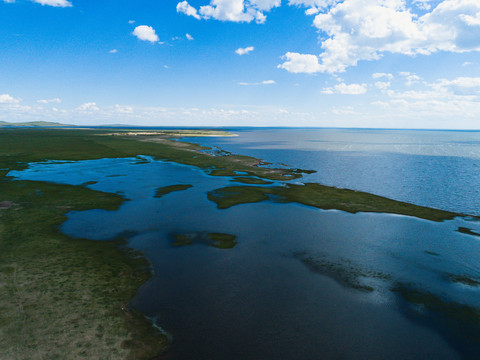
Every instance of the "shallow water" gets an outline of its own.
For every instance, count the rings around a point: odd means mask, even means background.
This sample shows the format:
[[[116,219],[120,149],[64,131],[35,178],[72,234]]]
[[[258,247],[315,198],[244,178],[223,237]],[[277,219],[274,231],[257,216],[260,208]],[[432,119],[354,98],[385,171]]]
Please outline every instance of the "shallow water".
[[[480,223],[461,219],[437,223],[404,216],[381,214],[350,214],[338,211],[324,211],[299,205],[267,203],[247,204],[220,211],[206,196],[206,192],[230,184],[230,178],[212,177],[190,167],[143,158],[107,159],[73,162],[54,162],[31,164],[30,169],[9,173],[19,179],[50,181],[77,185],[96,181],[86,186],[97,190],[120,193],[129,199],[118,211],[94,210],[70,213],[62,228],[67,235],[104,241],[121,233],[133,234],[129,245],[143,251],[152,264],[155,274],[139,291],[131,305],[151,318],[173,337],[172,356],[176,359],[411,359],[476,359],[480,346],[459,330],[463,325],[442,311],[432,314],[421,304],[406,301],[390,288],[399,284],[452,301],[474,306],[480,305],[480,288],[452,282],[450,275],[465,275],[477,279],[480,275],[480,238],[455,231],[460,225],[480,232]],[[223,250],[200,243],[181,247],[172,246],[172,234],[204,231],[236,234],[238,243],[233,249]],[[192,184],[193,188],[154,198],[156,188],[175,184]]]

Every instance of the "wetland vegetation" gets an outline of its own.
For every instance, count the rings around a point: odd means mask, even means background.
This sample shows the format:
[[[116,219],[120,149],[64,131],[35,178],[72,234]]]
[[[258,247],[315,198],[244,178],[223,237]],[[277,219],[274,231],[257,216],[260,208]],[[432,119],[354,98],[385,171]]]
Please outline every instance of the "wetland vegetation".
[[[293,202],[326,210],[331,209],[341,210],[352,213],[363,212],[390,213],[411,216],[434,221],[441,221],[451,219],[461,214],[410,204],[363,192],[326,186],[314,183],[299,184],[287,184],[283,186],[264,187],[248,186],[232,186],[214,190],[208,194],[208,198],[217,204],[218,208],[224,209],[241,204],[258,202],[269,200],[281,203],[289,203]]]
[[[235,235],[222,233],[198,232],[192,233],[172,234],[174,240],[172,243],[173,246],[186,246],[196,244],[202,244],[213,247],[221,249],[230,249],[234,248],[237,244]]]

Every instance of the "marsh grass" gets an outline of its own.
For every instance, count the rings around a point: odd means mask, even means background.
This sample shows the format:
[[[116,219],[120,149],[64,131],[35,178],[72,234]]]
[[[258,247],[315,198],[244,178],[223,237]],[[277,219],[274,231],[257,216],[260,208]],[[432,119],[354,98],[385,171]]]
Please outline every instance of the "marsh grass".
[[[352,213],[365,212],[387,213],[411,216],[433,221],[441,221],[451,219],[462,214],[414,205],[363,192],[326,186],[314,183],[307,183],[302,185],[290,184],[283,186],[264,187],[248,186],[234,186],[217,189],[208,193],[208,199],[216,203],[219,209],[224,209],[241,204],[259,202],[267,200],[283,203],[297,203],[326,210],[333,209],[340,210]]]

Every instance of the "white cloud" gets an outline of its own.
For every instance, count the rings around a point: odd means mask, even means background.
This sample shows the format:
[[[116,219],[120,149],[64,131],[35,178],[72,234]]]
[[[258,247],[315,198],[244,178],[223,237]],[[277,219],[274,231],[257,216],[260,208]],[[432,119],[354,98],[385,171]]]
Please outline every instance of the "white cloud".
[[[367,89],[367,88],[366,84],[349,84],[341,83],[336,85],[332,88],[325,88],[322,92],[325,94],[333,94],[338,93],[336,94],[351,95],[360,95],[366,93]]]
[[[191,35],[187,33],[186,35],[186,39],[190,41],[193,41],[194,39],[192,35],[191,37]]]
[[[118,50],[116,49],[112,49],[108,52],[111,54],[114,54],[118,52]]]
[[[415,5],[409,7],[405,0],[345,0],[336,1],[315,17],[314,24],[319,31],[323,52],[318,55],[308,55],[316,57],[319,65],[314,66],[316,72],[336,73],[345,71],[348,67],[357,65],[358,61],[380,59],[384,53],[402,54],[411,56],[419,54],[426,55],[441,51],[458,53],[463,52],[480,51],[480,1],[474,0],[445,0],[437,2],[435,7],[430,11],[425,11],[429,2],[417,0],[416,5],[423,4],[423,15],[415,13],[419,9]],[[310,6],[311,2],[298,0],[289,3]],[[312,72],[312,67],[307,67],[308,72]],[[315,59],[311,58],[310,63],[314,64]],[[288,66],[282,67],[288,70]]]
[[[15,3],[15,0],[4,0],[4,3]]]
[[[319,13],[320,11],[321,10],[315,7],[314,7],[307,9],[305,12],[306,15],[314,15]]]
[[[318,57],[314,55],[307,54],[303,54],[288,52],[282,58],[286,60],[285,62],[276,67],[284,69],[289,72],[294,73],[315,73],[320,71],[320,65],[318,61]]]
[[[131,114],[134,112],[134,108],[130,106],[128,106],[116,104],[114,107],[114,111],[117,113],[122,114]]]
[[[0,94],[0,104],[18,104],[21,100],[22,99],[12,97],[11,95],[7,94]]]
[[[60,7],[72,7],[72,3],[67,0],[33,0],[33,2],[38,3],[44,6],[47,5],[47,6]]]
[[[239,49],[235,50],[235,53],[241,56],[249,53],[254,50],[254,47],[252,46],[248,46],[250,47],[241,48],[237,48]]]
[[[248,22],[255,21],[258,23],[263,23],[267,20],[264,12],[272,9],[272,8],[280,6],[281,0],[212,0],[208,5],[200,6],[199,10],[191,6],[187,1],[183,1],[177,4],[177,11],[193,17],[197,19],[210,19],[210,18],[222,21],[243,22]]]
[[[275,84],[277,83],[273,80],[264,80],[264,81],[257,83],[239,82],[238,85],[245,86],[251,86],[266,85],[270,85]]]
[[[429,3],[433,0],[413,0],[412,3],[420,9],[425,10],[430,10],[431,8],[431,4]]]
[[[465,87],[469,88],[476,87],[480,87],[480,77],[459,77],[451,81],[446,81],[445,83],[449,85],[453,85],[461,87]]]
[[[198,14],[197,10],[190,5],[189,5],[187,1],[183,1],[179,3],[178,3],[176,7],[177,12],[183,13],[189,16],[191,16],[199,20],[202,18],[198,15]]]
[[[153,28],[153,27],[145,25],[142,25],[138,26],[134,29],[133,34],[134,35],[139,39],[143,41],[156,42],[160,41],[159,40],[159,39]]]
[[[61,99],[59,98],[54,98],[52,99],[45,99],[37,100],[37,103],[45,104],[54,103],[61,103]]]
[[[421,82],[423,79],[419,76],[415,74],[413,74],[409,72],[399,72],[399,75],[404,76],[406,79],[405,85],[410,86],[411,86],[414,84]]]
[[[134,24],[135,22],[135,20],[129,20],[128,23],[130,24]]]
[[[391,83],[387,81],[378,81],[374,83],[375,87],[381,90],[385,90],[391,87]]]
[[[388,78],[386,79],[391,80],[395,77],[392,74],[388,73],[373,73],[372,76],[373,79]]]
[[[292,6],[301,6],[309,8],[316,8],[321,9],[325,8],[330,5],[334,4],[338,1],[334,0],[288,0],[288,4]]]
[[[456,94],[462,95],[469,96],[469,95],[476,96],[480,94],[480,77],[458,77],[452,80],[440,79],[435,83],[429,86],[438,92],[450,92]]]
[[[89,102],[85,103],[76,108],[76,110],[81,111],[91,112],[95,112],[100,110],[96,103],[94,102]]]

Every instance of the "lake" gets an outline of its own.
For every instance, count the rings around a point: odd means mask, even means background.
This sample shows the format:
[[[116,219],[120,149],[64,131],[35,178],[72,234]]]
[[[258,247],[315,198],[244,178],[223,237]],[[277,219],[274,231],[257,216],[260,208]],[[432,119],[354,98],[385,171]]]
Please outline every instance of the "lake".
[[[131,247],[142,250],[152,265],[154,276],[140,288],[131,306],[149,317],[172,338],[171,357],[180,360],[254,359],[476,359],[480,350],[480,286],[480,237],[458,232],[460,226],[480,233],[480,223],[474,219],[460,218],[440,223],[397,215],[364,213],[352,214],[334,210],[326,211],[295,204],[261,203],[240,205],[222,211],[206,198],[206,192],[236,183],[230,177],[211,177],[196,168],[156,160],[144,156],[136,158],[34,163],[27,170],[9,172],[18,179],[49,181],[76,185],[85,184],[92,189],[121,194],[128,199],[117,211],[92,210],[70,213],[61,230],[71,236],[106,241],[120,234],[129,234]],[[317,129],[235,129],[238,137],[185,139],[240,154],[249,155],[275,163],[318,171],[294,182],[313,182],[365,191],[412,203],[470,214],[480,214],[479,177],[480,155],[480,132],[449,132]],[[212,246],[204,239],[207,233],[235,234],[237,243],[233,248],[223,249]],[[158,198],[154,196],[157,188],[175,184],[190,184],[194,187]],[[187,234],[194,244],[176,247],[176,236]]]

